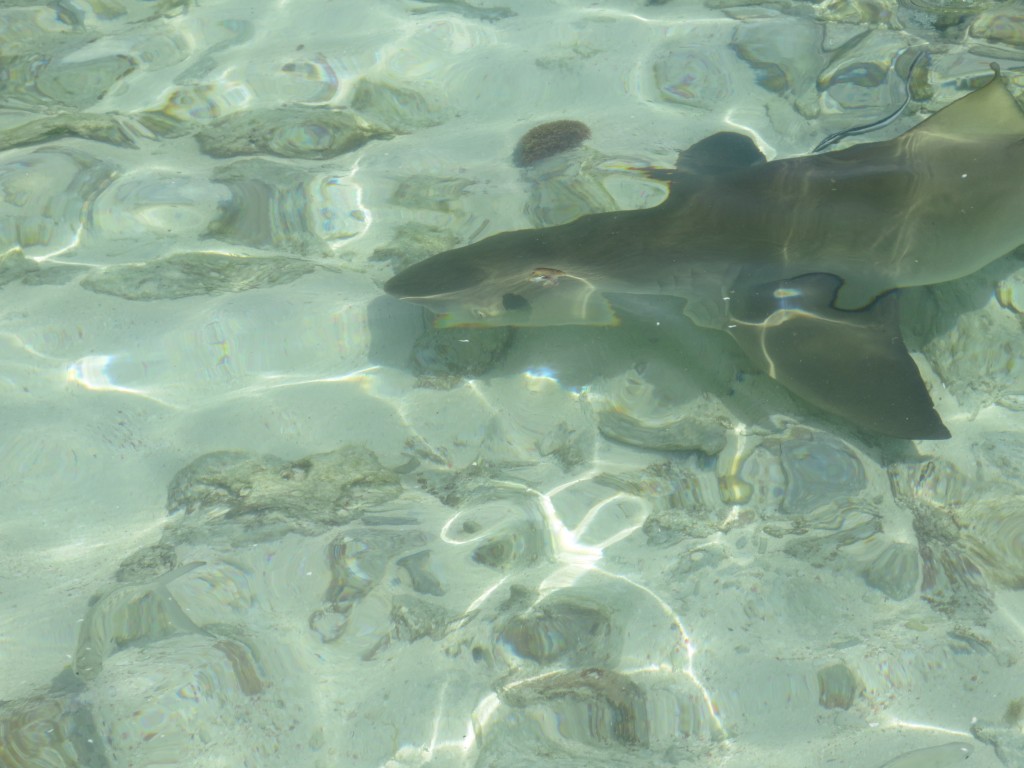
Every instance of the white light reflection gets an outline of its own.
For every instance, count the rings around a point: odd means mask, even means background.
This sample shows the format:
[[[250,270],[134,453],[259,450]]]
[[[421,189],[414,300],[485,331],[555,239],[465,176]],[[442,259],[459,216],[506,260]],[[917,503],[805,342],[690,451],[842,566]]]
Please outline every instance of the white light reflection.
[[[713,704],[710,692],[697,676],[694,667],[696,647],[686,630],[681,619],[666,601],[651,589],[627,577],[596,567],[605,549],[627,537],[642,526],[646,514],[635,524],[625,527],[597,545],[584,545],[580,539],[602,508],[626,495],[619,493],[590,508],[575,530],[570,530],[558,516],[553,497],[565,490],[593,477],[598,472],[593,472],[557,487],[547,494],[536,492],[540,499],[541,508],[555,540],[557,557],[567,563],[566,567],[544,580],[539,589],[540,598],[554,590],[570,586],[587,571],[596,571],[609,578],[623,582],[651,597],[671,622],[678,639],[676,648],[686,655],[686,663],[681,671],[700,692],[710,719],[723,737],[728,736]],[[655,667],[659,672],[677,671],[672,665],[662,664]]]
[[[59,245],[49,252],[45,253],[30,255],[26,256],[37,263],[53,262],[56,264],[73,264],[76,262],[70,261],[61,261],[60,257],[77,250],[81,242],[84,226],[83,224],[79,223],[75,226],[72,238],[62,245]]]
[[[313,384],[334,383],[354,383],[366,386],[373,382],[370,375],[381,368],[377,365],[371,365],[345,373],[328,376],[311,377],[307,376],[299,378],[270,374],[265,376],[266,386],[261,386],[257,389],[274,389]]]
[[[110,366],[118,359],[118,355],[91,355],[82,358],[68,365],[66,371],[66,378],[69,383],[76,384],[90,391],[107,391],[123,393],[141,397],[167,407],[178,407],[144,390],[120,385],[115,382],[109,371]]]
[[[637,495],[610,489],[571,516],[567,514],[602,470],[594,468],[545,491],[514,480],[490,479],[489,490],[503,499],[510,494],[531,499],[542,520],[556,566],[538,583],[535,606],[560,590],[571,588],[590,575],[607,578],[649,597],[652,616],[665,616],[669,634],[658,658],[618,670],[621,674],[655,674],[673,678],[691,691],[704,713],[703,719],[717,739],[728,739],[728,733],[714,703],[710,689],[701,680],[696,667],[698,651],[681,618],[666,601],[653,590],[629,577],[608,571],[600,566],[606,552],[641,529],[650,512],[650,503]],[[485,731],[507,712],[499,697],[492,691],[483,692],[472,713],[472,727],[441,743],[435,734],[428,744],[406,745],[397,751],[389,765],[423,765],[444,755],[457,764],[471,764]],[[487,527],[470,535],[459,525],[463,512],[451,514],[440,530],[440,539],[448,545],[459,547],[474,546],[489,535]],[[463,617],[475,616],[513,578],[508,573],[479,586],[462,613]],[[521,373],[530,388],[546,388],[559,382],[551,368],[537,366]],[[757,441],[749,439],[741,427],[733,438],[734,470],[738,470],[743,458]],[[465,380],[462,385],[491,412],[501,412],[492,402],[488,388],[476,380]],[[515,681],[526,685],[534,677]]]
[[[398,768],[402,766],[424,766],[453,753],[457,762],[472,764],[475,751],[482,738],[483,729],[487,722],[500,707],[500,702],[494,693],[490,693],[479,702],[465,726],[465,734],[461,739],[443,740],[439,738],[445,709],[444,702],[448,689],[448,682],[442,685],[438,698],[439,702],[434,709],[435,713],[431,737],[428,744],[420,746],[403,746],[397,749],[393,758],[384,764],[385,768]]]
[[[556,373],[551,369],[547,367],[537,367],[539,368],[529,369],[524,372],[524,375],[529,379],[547,380],[558,384],[558,379]]]
[[[923,732],[947,736],[954,736],[969,739],[973,739],[971,732],[948,728],[931,724],[900,720],[899,718],[893,717],[885,723],[883,727],[897,729],[904,729],[919,732]],[[876,727],[881,724],[873,723]]]
[[[590,480],[600,473],[595,469],[544,493],[525,485],[504,481],[496,482],[495,486],[534,496],[547,527],[556,559],[562,566],[539,584],[536,605],[553,592],[570,587],[586,574],[593,572],[626,584],[650,597],[669,621],[676,638],[675,651],[683,655],[685,660],[681,668],[668,661],[631,671],[654,671],[666,674],[680,673],[699,691],[709,719],[721,738],[727,738],[728,734],[718,714],[709,690],[698,677],[694,667],[697,650],[680,617],[665,600],[652,590],[628,577],[603,570],[598,564],[607,549],[642,527],[647,514],[635,515],[633,520],[598,543],[588,544],[583,540],[588,530],[611,505],[627,501],[637,501],[636,497],[619,492],[593,505],[575,528],[568,528],[558,513],[556,496]],[[477,731],[485,727],[500,705],[492,695],[481,700],[473,716]],[[466,614],[475,610],[507,580],[506,576],[489,587],[473,601]],[[465,539],[453,539],[450,534],[451,527],[458,518],[456,513],[441,530],[441,538],[450,544],[467,544]],[[517,683],[528,682],[529,678]]]
[[[626,19],[640,22],[651,27],[671,28],[684,27],[689,30],[701,26],[725,26],[733,22],[727,18],[715,17],[696,18],[684,15],[675,15],[670,18],[663,19],[644,16],[634,11],[627,11],[611,8],[596,7],[581,9],[582,15],[596,17],[602,19],[617,20]]]

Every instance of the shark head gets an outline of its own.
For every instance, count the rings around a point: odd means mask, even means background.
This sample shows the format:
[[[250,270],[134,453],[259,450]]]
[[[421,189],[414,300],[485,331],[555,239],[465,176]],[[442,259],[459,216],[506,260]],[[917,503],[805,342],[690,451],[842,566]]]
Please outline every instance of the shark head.
[[[474,244],[435,255],[402,271],[385,284],[384,289],[390,295],[425,306],[437,315],[437,327],[470,326],[543,326],[572,324],[611,325],[618,321],[598,287],[588,277],[586,272],[551,250],[547,238],[532,231],[503,233]]]

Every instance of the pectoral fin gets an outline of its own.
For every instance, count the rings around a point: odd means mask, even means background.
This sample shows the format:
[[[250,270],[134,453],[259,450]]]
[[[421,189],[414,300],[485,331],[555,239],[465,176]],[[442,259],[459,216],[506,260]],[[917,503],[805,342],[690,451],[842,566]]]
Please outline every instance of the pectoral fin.
[[[650,178],[682,185],[684,189],[689,190],[689,185],[701,182],[703,177],[718,175],[765,163],[767,159],[749,136],[732,132],[720,132],[705,138],[678,154],[676,167],[672,169],[646,169],[645,174]],[[680,190],[673,189],[678,195]]]
[[[836,276],[815,274],[774,283],[745,287],[731,295],[731,333],[746,353],[775,379],[800,397],[865,429],[895,437],[909,439],[944,439],[951,436],[934,407],[917,367],[903,343],[899,326],[898,297],[895,292],[883,295],[867,307],[857,311],[836,310],[832,305],[841,281]]]

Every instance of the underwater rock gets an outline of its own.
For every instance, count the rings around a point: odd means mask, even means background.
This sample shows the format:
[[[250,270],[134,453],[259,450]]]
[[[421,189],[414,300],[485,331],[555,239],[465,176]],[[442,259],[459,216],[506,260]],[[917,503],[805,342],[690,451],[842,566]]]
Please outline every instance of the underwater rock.
[[[76,702],[71,698],[40,697],[24,700],[4,700],[0,714],[0,763],[6,768],[79,768],[87,766],[107,766],[108,762],[102,752],[102,743],[89,709]]]
[[[524,612],[509,618],[500,629],[497,640],[516,656],[545,666],[553,664],[566,667],[606,665],[616,662],[622,647],[621,629],[613,623],[606,606],[588,605],[568,597],[554,597],[532,606]]]
[[[770,92],[787,97],[801,116],[812,117],[817,113],[817,90],[812,87],[826,62],[822,50],[823,31],[820,25],[810,20],[787,20],[781,28],[779,22],[745,24],[737,26],[733,41],[730,46],[740,58],[753,68],[758,85]]]
[[[763,530],[770,535],[789,538],[782,549],[785,553],[816,567],[825,567],[834,561],[842,550],[877,537],[882,531],[881,515],[872,506],[844,503],[831,510],[826,506],[814,511],[813,521],[806,520],[803,516],[793,521],[792,526],[769,525]]]
[[[726,737],[708,701],[708,693],[691,675],[680,675],[679,669],[655,669],[648,659],[644,671],[625,673],[599,667],[555,671],[503,684],[496,691],[499,700],[514,711],[490,718],[482,742],[486,766],[528,764],[539,751],[559,766],[623,766],[637,761],[638,746],[660,756],[652,761],[669,765],[698,765],[709,754],[713,744]],[[523,754],[510,756],[510,750],[526,744]],[[501,746],[501,756],[486,754],[495,745]]]
[[[539,456],[553,459],[563,472],[569,473],[578,468],[588,464],[593,460],[595,447],[594,445],[596,436],[592,430],[575,428],[565,421],[558,421],[534,444]]]
[[[554,155],[576,148],[592,135],[590,130],[584,123],[573,120],[559,120],[539,125],[527,131],[518,142],[513,152],[512,161],[518,167],[528,167],[533,166]]]
[[[731,415],[714,394],[698,391],[701,381],[692,381],[688,371],[679,372],[663,370],[664,366],[645,364],[612,378],[599,380],[591,386],[588,396],[597,416],[598,429],[604,437],[627,445],[661,451],[699,451],[709,456],[717,455],[725,446],[728,431],[734,421]],[[676,391],[667,388],[670,384]]]
[[[328,174],[314,174],[295,165],[255,158],[236,161],[216,170],[211,180],[226,187],[230,193],[230,199],[218,203],[217,217],[210,224],[206,235],[227,242],[256,248],[281,250],[300,255],[327,257],[333,254],[331,246],[362,234],[370,226],[368,213],[360,201],[362,189],[349,179]]]
[[[1024,765],[1024,734],[1018,721],[1004,724],[993,723],[979,720],[971,724],[970,732],[979,741],[994,748],[997,757],[1004,766],[1011,767]]]
[[[674,42],[664,46],[654,54],[651,65],[650,98],[705,110],[714,109],[729,100],[734,90],[730,74],[732,65],[723,55],[708,45],[684,45]]]
[[[652,509],[643,522],[643,531],[649,545],[657,547],[671,546],[685,540],[699,540],[713,536],[722,530],[724,520],[728,514],[728,507],[722,504],[717,478],[710,472],[693,473],[673,462],[654,465],[636,475],[618,476],[600,475],[596,478],[600,484],[619,489],[648,501]]]
[[[830,54],[830,63],[817,75],[821,116],[818,120],[822,130],[831,134],[813,149],[818,152],[851,136],[861,136],[872,131],[881,130],[910,111],[912,99],[927,100],[931,95],[928,79],[929,58],[920,50],[905,49],[906,40],[895,32],[866,31],[856,35]],[[894,52],[903,50],[902,56]]]
[[[143,548],[128,556],[121,562],[115,575],[116,581],[124,583],[137,583],[158,577],[173,570],[178,564],[177,554],[174,548],[169,545],[160,543]]]
[[[68,284],[78,277],[84,272],[88,271],[89,267],[67,264],[46,264],[39,269],[30,271],[22,277],[21,281],[25,286],[40,285],[47,285],[51,286]]]
[[[820,669],[817,673],[817,677],[819,689],[819,704],[826,709],[839,709],[848,710],[865,688],[856,674],[846,664],[840,663]]]
[[[39,264],[32,260],[25,257],[20,248],[15,247],[0,256],[0,286],[19,280],[23,280],[27,277],[41,270]]]
[[[84,697],[91,705],[101,742],[109,754],[109,762],[90,764],[115,766],[175,764],[198,766],[220,763],[259,763],[262,744],[248,729],[238,729],[239,718],[245,716],[259,733],[275,733],[290,728],[301,728],[294,708],[260,706],[260,696],[271,684],[262,677],[269,654],[256,652],[237,641],[196,635],[176,637],[142,645],[130,645],[113,655]],[[216,739],[199,735],[217,733]]]
[[[283,257],[252,257],[211,252],[185,252],[162,257],[140,264],[128,264],[111,266],[90,274],[81,281],[81,286],[90,291],[136,301],[169,300],[192,296],[240,292],[289,283],[314,270],[315,266],[307,262]]]
[[[1001,0],[901,0],[901,4],[911,8],[942,16],[953,14],[967,14],[978,13],[1003,1]]]
[[[920,568],[917,547],[910,543],[890,542],[867,568],[863,574],[864,581],[871,587],[880,591],[892,600],[905,600],[915,593],[920,576]]]
[[[685,416],[670,421],[648,422],[616,410],[609,409],[598,412],[598,427],[601,434],[608,439],[628,445],[659,451],[700,451],[708,455],[717,455],[726,445],[725,431],[720,419]]]
[[[213,121],[199,130],[196,139],[203,153],[216,158],[266,154],[292,159],[326,160],[357,149],[372,140],[389,139],[395,135],[390,130],[374,125],[349,110],[290,106],[271,110],[257,109],[236,112]]]
[[[193,136],[199,131],[198,121],[211,121],[228,113],[232,107],[230,99],[221,89],[211,85],[196,85],[184,87],[171,91],[162,107],[137,113],[136,118],[140,126],[160,139],[165,140]]]
[[[966,547],[988,578],[997,584],[1016,590],[1024,589],[1024,520],[1019,495],[998,499],[985,499],[962,510],[958,517],[966,528],[965,535]]]
[[[821,72],[818,78],[818,83],[821,90],[831,89],[847,84],[855,86],[864,92],[878,87],[886,81],[890,66],[887,61],[864,61],[858,57],[851,61],[838,60],[833,62]],[[858,106],[855,104],[840,102],[845,107]]]
[[[122,23],[130,24],[164,18],[180,17],[186,14],[195,0],[147,0],[143,2],[132,2],[128,0],[82,0],[82,3],[60,3],[58,7],[65,12],[70,8],[86,7],[100,19],[108,21],[116,20]]]
[[[322,605],[309,616],[309,627],[324,644],[334,642],[343,636],[352,612],[381,581],[387,573],[395,555],[414,547],[422,547],[426,540],[421,531],[408,532],[346,527],[345,532],[331,541],[326,550],[326,557],[331,573],[331,580],[324,592]],[[414,526],[417,521],[410,521],[410,526]]]
[[[1005,309],[1009,310],[1018,316],[1024,315],[1024,270],[1018,270],[1000,281],[996,286],[995,297],[999,304]]]
[[[860,513],[847,517],[844,512],[866,506],[861,498],[868,484],[863,458],[847,443],[825,432],[812,431],[802,427],[794,427],[786,436],[766,438],[746,455],[733,461],[732,478],[749,486],[749,491],[744,500],[756,499],[762,506],[762,515],[783,514],[795,520],[814,519],[819,516],[832,521],[838,509],[845,525],[863,520]],[[839,535],[852,533],[844,530]]]
[[[130,133],[126,129],[120,116],[113,114],[70,113],[50,116],[27,122],[15,127],[0,132],[0,151],[25,146],[50,142],[72,137],[101,142],[120,147],[133,148],[136,144]]]
[[[311,615],[309,621],[310,628],[319,635],[322,642],[327,643],[337,640],[343,633],[352,610],[370,591],[382,577],[387,566],[386,549],[378,546],[373,535],[368,538],[364,531],[360,534],[341,534],[327,546],[327,558],[331,573],[331,580],[324,594],[324,604]]]
[[[1024,436],[1016,432],[995,431],[986,433],[984,437],[971,447],[979,470],[986,483],[986,490],[990,496],[995,490],[997,497],[1020,494],[1020,489],[1024,484]],[[997,490],[999,484],[1004,486]]]
[[[51,60],[36,77],[35,86],[41,94],[58,103],[78,109],[86,109],[96,104],[110,88],[136,70],[136,63],[126,56],[115,55],[91,59],[87,61],[77,60],[73,62],[57,60]]]
[[[975,18],[968,30],[969,36],[975,38],[1020,49],[1024,47],[1024,14],[1018,9],[1003,10],[999,9],[985,11]]]
[[[943,459],[934,458],[924,461],[892,463],[887,469],[891,489],[896,502],[910,509],[924,513],[933,509],[950,509],[964,504],[972,496],[972,482],[957,466]]]
[[[156,642],[178,635],[209,635],[206,631],[194,623],[168,589],[170,583],[204,564],[200,562],[193,562],[163,574],[158,578],[141,583],[116,587],[94,598],[80,626],[77,646],[72,663],[72,670],[83,680],[90,681],[100,673],[106,659],[120,649],[130,645]]]
[[[437,12],[445,12],[456,13],[468,18],[488,22],[493,22],[516,16],[516,12],[509,8],[501,6],[491,7],[482,7],[460,0],[412,0],[429,7],[413,8],[410,13],[419,14]]]
[[[117,168],[86,152],[64,147],[42,147],[8,160],[2,168],[4,176],[4,215],[0,217],[0,241],[8,248],[19,246],[29,258],[73,250],[80,242],[83,232],[88,229],[92,204],[118,174]]]
[[[914,530],[918,537],[922,571],[921,596],[936,609],[951,617],[978,625],[984,625],[994,609],[994,600],[992,592],[972,553],[968,551],[962,538],[959,525],[949,514],[942,514],[939,509],[914,514]]]
[[[461,617],[456,613],[449,611],[434,603],[408,595],[399,595],[393,601],[390,615],[393,625],[391,637],[402,642],[411,643],[422,638],[428,637],[434,640],[440,640],[458,623]]]
[[[126,242],[127,248],[111,247],[114,251],[146,254],[139,260],[148,260],[151,256],[176,251],[181,243],[190,243],[202,238],[217,214],[219,205],[229,200],[229,192],[225,187],[209,181],[206,169],[196,173],[171,166],[150,168],[143,164],[118,176],[98,197],[90,209],[89,231],[93,236]],[[154,254],[153,241],[162,241],[168,244]],[[146,243],[145,248],[139,248],[138,243]]]
[[[583,742],[614,744],[626,746],[648,746],[651,725],[644,690],[628,676],[614,671],[597,668],[560,671],[504,686],[498,690],[498,696],[505,703],[517,709],[540,707],[558,712],[557,720],[562,723],[563,735],[570,735]]]
[[[168,543],[222,540],[237,546],[243,542],[272,540],[287,534],[316,535],[361,516],[369,507],[397,497],[401,490],[397,475],[382,467],[373,451],[355,446],[346,446],[328,453],[318,454],[294,461],[239,452],[215,452],[198,458],[174,476],[168,489],[167,510],[174,517],[163,539]]]
[[[785,492],[781,512],[790,515],[809,516],[822,506],[822,501],[857,497],[867,486],[866,474],[861,458],[847,445],[826,433],[818,433],[806,439],[795,438],[779,441],[780,459],[786,477]]]
[[[709,9],[720,10],[729,18],[746,23],[755,23],[768,18],[773,21],[781,14],[799,18],[808,18],[811,14],[811,7],[798,0],[705,0],[705,4]]]
[[[436,641],[441,640],[464,622],[465,617],[440,605],[412,595],[398,595],[392,601],[389,615],[390,625],[386,633],[381,636],[373,646],[365,651],[361,657],[364,661],[374,661],[381,652],[392,647],[397,642],[410,644],[426,638]]]
[[[465,199],[468,190],[472,185],[471,180],[460,178],[440,177],[424,174],[414,174],[401,179],[391,196],[391,202],[395,205],[415,210],[435,212],[448,215],[458,213],[459,207]]]
[[[503,571],[527,567],[551,557],[552,549],[549,531],[528,495],[491,487],[491,482],[482,477],[453,477],[453,473],[443,473],[442,485],[431,488],[431,480],[425,475],[420,480],[421,487],[439,497],[443,503],[454,503],[463,508],[457,525],[452,525],[447,534],[448,543],[473,547],[471,557],[472,561],[487,568]]]
[[[897,8],[897,0],[825,0],[816,6],[818,18],[827,22],[849,24],[868,24],[874,27],[884,26],[888,27],[893,25]]]
[[[546,552],[545,530],[530,521],[520,521],[509,525],[507,530],[499,530],[483,537],[483,541],[473,550],[472,559],[476,562],[489,568],[502,571],[507,570],[515,566],[525,566],[535,562]]]
[[[1021,335],[1019,316],[992,298],[992,286],[995,276],[1013,262],[1002,260],[961,281],[929,287],[925,294],[934,305],[925,313],[917,313],[911,305],[906,311],[909,318],[936,312],[930,329],[921,328],[931,337],[924,346],[924,352],[947,388],[966,411],[974,413],[1010,394],[1024,392],[1024,340]],[[1012,275],[1002,282],[1003,290],[998,295],[1006,299],[1006,291],[1019,277]],[[956,317],[956,324],[949,325],[948,317]]]
[[[412,588],[416,593],[438,596],[444,596],[447,591],[443,586],[440,579],[431,567],[431,553],[428,549],[402,557],[396,561],[396,566],[406,572],[411,584]]]
[[[450,116],[450,110],[444,100],[443,92],[427,94],[422,88],[418,90],[362,78],[354,86],[350,104],[353,109],[382,125],[386,125],[397,131],[408,132],[441,124]]]

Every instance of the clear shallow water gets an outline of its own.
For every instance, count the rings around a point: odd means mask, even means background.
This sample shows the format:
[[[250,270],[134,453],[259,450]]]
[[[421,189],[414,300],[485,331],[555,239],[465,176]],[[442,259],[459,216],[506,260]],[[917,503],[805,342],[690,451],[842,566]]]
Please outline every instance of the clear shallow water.
[[[749,368],[722,335],[695,330],[666,307],[630,315],[616,329],[433,330],[418,309],[380,298],[379,283],[409,262],[500,230],[561,222],[587,211],[653,205],[665,193],[629,168],[672,163],[676,150],[726,125],[744,127],[780,156],[805,152],[833,129],[878,119],[904,98],[895,53],[927,42],[931,57],[914,108],[937,109],[996,59],[1015,77],[1024,11],[1015,5],[848,3],[755,5],[518,3],[503,6],[409,3],[73,3],[3,8],[0,309],[0,552],[4,601],[0,607],[0,764],[16,766],[271,765],[763,765],[916,766],[973,765],[1017,765],[1024,761],[1019,710],[1024,528],[1021,506],[1020,277],[1011,258],[957,284],[907,294],[905,327],[954,440],[916,446],[867,440],[806,410]],[[586,121],[593,137],[581,149],[524,172],[510,163],[515,140],[536,123],[564,118]]]

